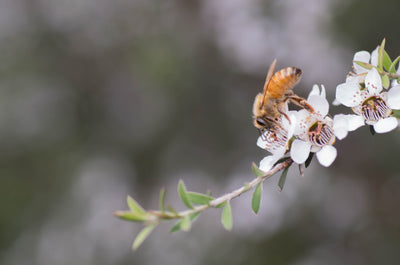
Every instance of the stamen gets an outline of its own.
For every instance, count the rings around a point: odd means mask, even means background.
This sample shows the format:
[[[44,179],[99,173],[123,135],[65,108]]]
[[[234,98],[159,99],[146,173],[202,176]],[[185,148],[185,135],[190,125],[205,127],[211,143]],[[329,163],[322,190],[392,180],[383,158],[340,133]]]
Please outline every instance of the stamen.
[[[376,122],[380,120],[389,116],[392,112],[392,111],[387,105],[385,101],[381,98],[377,96],[373,96],[364,101],[361,107],[362,113],[363,118],[367,121],[372,122]]]
[[[265,131],[263,134],[262,139],[267,142],[266,145],[266,150],[271,152],[272,153],[277,150],[283,148],[281,147],[285,147],[288,140],[288,136],[286,130],[282,129],[279,129],[275,130]]]
[[[335,137],[333,133],[333,129],[327,124],[318,121],[317,123],[310,127],[308,134],[310,142],[315,145],[321,147],[332,143],[335,139]]]

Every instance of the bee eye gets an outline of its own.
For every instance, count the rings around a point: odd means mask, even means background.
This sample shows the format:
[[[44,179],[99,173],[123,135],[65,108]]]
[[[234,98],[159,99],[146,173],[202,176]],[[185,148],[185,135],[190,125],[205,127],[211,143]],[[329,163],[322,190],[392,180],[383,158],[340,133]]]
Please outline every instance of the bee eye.
[[[266,126],[266,124],[265,120],[261,119],[262,118],[257,118],[256,121],[258,125],[262,126]]]

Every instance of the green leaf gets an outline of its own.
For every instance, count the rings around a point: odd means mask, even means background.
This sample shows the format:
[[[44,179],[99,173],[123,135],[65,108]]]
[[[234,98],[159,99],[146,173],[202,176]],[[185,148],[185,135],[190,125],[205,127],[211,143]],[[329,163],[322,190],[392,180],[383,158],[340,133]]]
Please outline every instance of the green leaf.
[[[180,219],[180,220],[176,222],[172,228],[171,227],[170,233],[176,232],[180,230],[181,230],[181,224],[183,220],[184,219]],[[193,222],[197,219],[200,214],[200,212],[195,213],[191,214],[189,216],[190,221]]]
[[[288,170],[288,168],[285,168],[282,173],[279,179],[278,184],[279,187],[282,192],[285,183]]]
[[[370,125],[369,127],[371,135],[374,136],[376,133],[374,129],[373,125]]]
[[[382,78],[382,84],[384,88],[388,89],[390,85],[390,81],[388,76],[387,75],[383,75]]]
[[[224,203],[221,203],[214,207],[217,208],[221,208],[225,206],[226,204],[226,202],[222,202]]]
[[[384,52],[385,40],[384,38],[381,44],[378,49],[378,68],[379,70],[383,71],[383,62]]]
[[[190,202],[188,198],[185,185],[182,180],[180,180],[178,186],[178,193],[182,201],[188,208],[193,209],[193,207]]]
[[[145,215],[146,213],[146,212],[132,197],[128,196],[127,197],[127,202],[128,206],[133,213],[142,214],[140,215]]]
[[[244,191],[248,191],[250,188],[249,184],[250,183],[246,182],[244,184]]]
[[[383,52],[383,65],[386,70],[389,71],[390,67],[392,64],[392,62],[389,56],[385,50]]]
[[[371,70],[373,67],[374,69],[374,66],[368,63],[363,62],[359,61],[354,61],[354,63],[355,63],[366,69]]]
[[[261,202],[262,192],[263,186],[261,181],[256,188],[253,193],[252,200],[252,209],[255,214],[257,214],[259,210]]]
[[[167,208],[169,211],[176,215],[180,215],[179,214],[172,206],[168,205]]]
[[[231,208],[230,203],[231,202],[227,201],[225,207],[224,207],[222,212],[221,219],[222,224],[226,230],[231,230],[233,225],[232,211]]]
[[[164,214],[165,210],[165,203],[166,189],[163,187],[160,191],[160,195],[159,206],[162,213]]]
[[[400,119],[400,110],[392,110],[392,116],[397,117],[395,118]]]
[[[396,65],[400,59],[400,56],[398,56],[392,63],[388,71],[390,73],[396,73]]]
[[[147,225],[146,227],[142,229],[136,237],[133,243],[133,247],[132,245],[133,250],[136,250],[140,246],[153,230],[156,226],[156,224],[150,224],[152,225]]]
[[[306,168],[310,165],[313,158],[314,154],[313,152],[310,152],[309,156],[305,162],[305,166]]]
[[[267,173],[259,169],[255,163],[253,161],[252,166],[252,170],[255,176],[258,177],[265,176],[266,174]]]
[[[191,223],[189,215],[186,215],[183,219],[182,217],[182,221],[180,225],[180,229],[183,231],[189,231],[191,227]]]
[[[190,203],[202,205],[205,205],[209,204],[210,201],[214,200],[214,198],[208,195],[200,193],[194,192],[187,192],[186,194],[188,199]]]
[[[141,214],[136,212],[128,211],[117,211],[113,214],[117,217],[128,221],[141,222],[146,221],[147,219],[147,215],[145,214]]]

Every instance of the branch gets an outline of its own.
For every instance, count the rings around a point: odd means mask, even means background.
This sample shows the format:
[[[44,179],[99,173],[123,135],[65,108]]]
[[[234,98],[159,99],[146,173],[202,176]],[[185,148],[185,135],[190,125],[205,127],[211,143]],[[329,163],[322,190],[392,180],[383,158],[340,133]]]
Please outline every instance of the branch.
[[[253,164],[253,170],[257,177],[250,182],[239,188],[229,193],[223,195],[215,199],[207,194],[204,194],[188,191],[181,180],[178,185],[178,192],[183,202],[189,209],[177,212],[170,206],[166,212],[164,205],[165,191],[163,188],[160,194],[160,210],[145,210],[132,198],[128,196],[127,201],[130,211],[117,211],[113,214],[118,217],[128,221],[140,222],[144,223],[146,227],[139,233],[134,242],[133,247],[135,250],[139,246],[157,225],[163,220],[180,219],[172,228],[171,232],[181,230],[188,231],[192,223],[198,216],[202,212],[210,208],[217,208],[224,207],[222,214],[222,222],[225,228],[230,230],[232,226],[232,215],[229,202],[233,199],[261,184],[265,180],[283,169],[288,169],[294,161],[290,158],[285,158],[284,161],[280,162],[267,172],[263,172]],[[257,193],[257,209],[253,208],[254,211],[257,212],[261,198],[261,192],[256,192],[253,195],[253,204],[255,194]],[[197,204],[195,207],[191,204]]]

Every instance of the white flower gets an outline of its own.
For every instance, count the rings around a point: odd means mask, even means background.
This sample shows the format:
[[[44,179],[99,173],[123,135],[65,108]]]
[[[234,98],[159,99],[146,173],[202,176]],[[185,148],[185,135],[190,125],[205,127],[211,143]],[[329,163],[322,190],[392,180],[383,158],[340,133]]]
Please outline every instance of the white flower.
[[[359,74],[366,73],[368,70],[361,66],[355,63],[354,61],[358,61],[370,64],[374,66],[377,66],[378,64],[378,51],[379,47],[377,47],[370,55],[370,53],[366,51],[362,51],[356,52],[353,58],[353,66],[355,73],[355,74]]]
[[[260,165],[259,167],[261,170],[266,172],[270,170],[273,166],[287,151],[289,147],[288,144],[293,135],[296,124],[296,118],[292,111],[287,112],[290,121],[285,118],[282,114],[280,122],[281,127],[279,129],[272,131],[264,131],[260,136],[257,141],[257,145],[261,148],[265,149],[271,153],[271,155],[265,157],[260,161]]]
[[[366,51],[362,51],[356,52],[353,58],[353,65],[354,73],[350,73],[350,75],[346,78],[346,82],[353,82],[363,83],[365,79],[365,75],[366,75],[368,71],[369,70],[355,63],[355,61],[358,61],[376,66],[378,65],[378,51],[379,47],[377,47],[370,55],[370,53]]]
[[[400,109],[400,86],[393,87],[387,92],[382,92],[382,80],[377,70],[374,68],[367,72],[364,83],[356,82],[352,80],[337,86],[336,91],[336,100],[347,107],[351,107],[353,111],[363,119],[365,123],[374,127],[375,132],[380,133],[388,132],[399,126],[396,117],[391,117],[392,109]],[[352,115],[351,119],[357,119],[357,124],[361,126],[365,124],[359,124],[360,118],[355,118]]]
[[[312,90],[309,95],[307,101],[314,109],[314,113],[304,109],[301,110],[296,113],[296,118],[298,122],[294,134],[299,138],[294,140],[291,146],[291,156],[294,162],[301,164],[305,162],[309,156],[310,152],[316,153],[317,158],[320,164],[326,167],[330,166],[336,158],[337,154],[336,148],[332,146],[336,139],[334,129],[335,125],[333,120],[327,115],[329,110],[329,104],[325,97],[325,89],[323,85],[321,87],[321,92],[316,84],[314,85]]]

